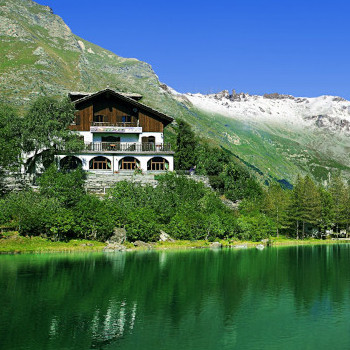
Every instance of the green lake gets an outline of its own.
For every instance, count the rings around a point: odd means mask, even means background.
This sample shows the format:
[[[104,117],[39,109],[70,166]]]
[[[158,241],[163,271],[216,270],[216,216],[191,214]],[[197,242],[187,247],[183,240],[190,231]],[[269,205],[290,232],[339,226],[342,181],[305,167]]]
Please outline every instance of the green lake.
[[[166,350],[197,349],[350,349],[350,244],[279,248],[235,250],[204,250],[76,254],[6,255],[0,256],[0,350],[12,349],[162,349]]]

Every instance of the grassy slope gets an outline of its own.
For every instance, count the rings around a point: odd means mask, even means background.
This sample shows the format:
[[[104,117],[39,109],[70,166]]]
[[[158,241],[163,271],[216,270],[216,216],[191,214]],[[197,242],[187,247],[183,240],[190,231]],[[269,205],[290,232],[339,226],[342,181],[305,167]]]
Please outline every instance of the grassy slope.
[[[341,170],[345,176],[350,176],[350,169],[347,159],[345,147],[338,147],[342,141],[339,137],[338,141],[331,135],[322,135],[322,145],[320,145],[319,134],[313,135],[307,131],[303,134],[260,125],[249,124],[217,114],[209,114],[199,110],[193,109],[187,118],[196,127],[197,131],[214,139],[220,144],[244,161],[260,177],[259,170],[264,174],[263,178],[285,179],[293,182],[298,173],[311,175],[318,180],[326,180],[329,172]],[[339,148],[337,156],[330,151],[332,146]]]

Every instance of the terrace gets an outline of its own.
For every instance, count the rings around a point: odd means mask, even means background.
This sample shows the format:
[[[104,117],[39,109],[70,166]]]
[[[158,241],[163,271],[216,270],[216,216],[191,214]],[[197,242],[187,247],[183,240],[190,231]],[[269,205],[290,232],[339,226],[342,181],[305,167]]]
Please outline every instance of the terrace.
[[[127,153],[172,153],[171,146],[170,144],[158,143],[142,142],[93,142],[91,143],[85,143],[85,151],[96,153],[97,152]]]

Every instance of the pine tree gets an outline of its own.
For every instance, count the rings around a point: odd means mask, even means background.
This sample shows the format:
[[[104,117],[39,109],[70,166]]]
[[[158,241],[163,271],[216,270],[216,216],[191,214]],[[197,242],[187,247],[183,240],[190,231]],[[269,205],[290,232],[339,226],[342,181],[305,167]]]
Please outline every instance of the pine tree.
[[[321,210],[320,225],[323,231],[330,229],[333,224],[334,220],[334,208],[333,199],[329,191],[328,191],[324,188],[321,186],[319,186],[319,190],[321,202]]]
[[[315,225],[320,222],[321,212],[322,207],[320,194],[317,186],[309,176],[306,176],[304,180],[304,189],[302,197],[302,211],[303,233],[303,238],[305,235],[305,225],[306,223],[310,224]]]
[[[297,182],[293,190],[292,197],[292,202],[291,209],[292,217],[296,223],[296,235],[299,239],[299,228],[302,223],[302,238],[306,237],[305,236],[305,228],[307,224],[313,225],[314,226],[320,223],[320,219],[322,210],[321,197],[318,189],[316,185],[308,175],[304,178],[298,176]]]
[[[279,184],[274,183],[269,187],[265,197],[263,211],[267,213],[267,215],[273,219],[276,225],[276,236],[279,238],[280,230],[288,227],[288,222],[290,203],[290,194],[287,190],[283,190]]]
[[[176,151],[174,156],[175,166],[176,170],[188,170],[196,165],[196,156],[197,140],[194,133],[191,129],[190,125],[182,120],[178,120],[178,126],[176,142]]]
[[[295,223],[296,231],[296,238],[299,239],[299,226],[302,219],[302,195],[304,188],[304,179],[299,175],[298,174],[297,180],[292,192],[291,199],[291,204],[290,208],[291,218]]]
[[[350,189],[348,184],[347,183],[345,190],[345,204],[344,208],[345,224],[347,234],[348,234],[350,226]]]
[[[333,204],[334,218],[336,228],[336,232],[339,233],[340,228],[345,226],[347,221],[347,206],[348,198],[347,189],[342,179],[339,174],[332,177],[330,182],[329,191],[332,197]]]

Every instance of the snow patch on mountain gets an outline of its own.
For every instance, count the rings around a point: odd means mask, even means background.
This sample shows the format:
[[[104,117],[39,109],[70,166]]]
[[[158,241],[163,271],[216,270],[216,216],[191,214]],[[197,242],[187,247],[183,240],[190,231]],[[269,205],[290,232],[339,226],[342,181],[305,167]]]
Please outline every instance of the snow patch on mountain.
[[[248,123],[282,127],[291,130],[305,129],[305,127],[326,128],[330,131],[350,133],[350,102],[342,98],[333,96],[322,96],[314,98],[294,97],[290,95],[266,94],[262,96],[252,95],[242,93],[238,94],[234,93],[230,94],[226,90],[219,93],[206,95],[198,94],[189,94],[182,95],[198,109],[214,114],[218,114]]]

